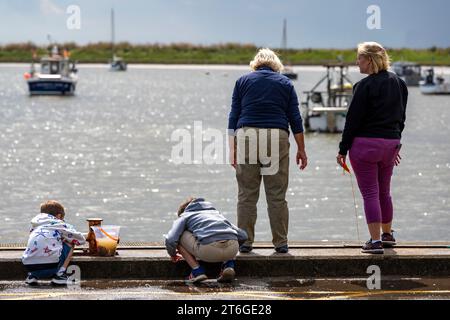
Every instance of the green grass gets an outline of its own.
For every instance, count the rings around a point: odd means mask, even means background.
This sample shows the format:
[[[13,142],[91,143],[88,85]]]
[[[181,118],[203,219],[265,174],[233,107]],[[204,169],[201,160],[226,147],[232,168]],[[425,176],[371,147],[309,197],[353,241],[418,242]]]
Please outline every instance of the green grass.
[[[185,43],[166,45],[153,44],[149,45],[134,45],[127,43],[118,43],[116,47],[116,54],[122,57],[129,63],[143,63],[154,64],[158,63],[175,64],[248,64],[258,50],[256,46],[249,44],[239,44],[231,43],[207,46],[196,45]],[[347,63],[354,63],[356,58],[355,49],[291,49],[286,51],[276,50],[285,64],[302,65],[318,65],[332,61],[336,61],[338,57],[342,57],[343,61]],[[388,49],[393,61],[406,60],[424,64],[429,64],[450,66],[450,48],[434,48],[425,49]],[[98,43],[81,46],[74,43],[66,43],[59,46],[61,48],[67,48],[71,53],[71,58],[81,63],[106,63],[111,57],[111,43]],[[48,51],[48,47],[39,47],[31,43],[0,45],[0,62],[30,62],[32,58],[32,52],[36,50],[37,56],[44,56]]]

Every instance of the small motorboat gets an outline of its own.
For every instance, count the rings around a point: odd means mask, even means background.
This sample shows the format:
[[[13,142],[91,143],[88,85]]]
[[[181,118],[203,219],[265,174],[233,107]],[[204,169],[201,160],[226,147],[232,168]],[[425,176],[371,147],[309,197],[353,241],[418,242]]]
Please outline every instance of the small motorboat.
[[[127,69],[127,63],[121,58],[114,55],[113,59],[110,62],[110,71],[126,71]]]
[[[30,72],[25,74],[25,78],[29,88],[30,95],[73,95],[75,92],[77,81],[77,71],[75,62],[69,60],[69,55],[67,51],[64,51],[63,57],[59,53],[58,48],[54,46],[50,55],[41,59],[39,72],[36,71],[34,61],[33,61]]]
[[[435,73],[434,68],[429,68],[431,69],[426,70],[426,75],[425,80],[420,83],[420,90],[422,94],[429,95],[445,95],[450,94],[450,83],[446,82],[442,76],[435,77]]]
[[[422,68],[419,64],[411,62],[399,61],[392,64],[392,70],[403,80],[404,80],[407,86],[419,86],[421,81],[423,80],[422,75]]]

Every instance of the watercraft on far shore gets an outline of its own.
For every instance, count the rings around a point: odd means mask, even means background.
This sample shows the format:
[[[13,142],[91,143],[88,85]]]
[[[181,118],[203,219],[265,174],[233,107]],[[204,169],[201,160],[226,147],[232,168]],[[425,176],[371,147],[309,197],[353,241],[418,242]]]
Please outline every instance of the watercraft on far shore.
[[[291,67],[285,67],[283,71],[282,70],[282,74],[292,80],[297,80],[298,78],[298,74],[293,71],[295,70]]]
[[[115,55],[115,20],[114,9],[112,9],[111,12],[111,35],[112,55],[112,60],[109,61],[110,67],[110,71],[126,71],[127,69],[127,63],[121,58]]]
[[[287,42],[287,21],[288,20],[284,19],[283,24],[282,49],[285,55],[288,51]],[[285,66],[283,72],[282,70],[282,74],[292,80],[297,80],[298,78],[298,74],[294,72],[294,70],[293,68],[289,66]]]
[[[121,58],[114,55],[112,60],[110,62],[110,71],[126,71],[127,69],[127,65],[125,61]]]
[[[426,70],[426,75],[425,80],[420,83],[420,90],[422,94],[429,95],[446,95],[450,94],[450,83],[446,82],[442,76],[435,77],[435,73],[434,68],[429,68],[431,69]]]
[[[395,73],[403,80],[404,80],[407,86],[419,86],[420,82],[422,79],[422,69],[421,65],[411,62],[403,61],[399,61],[392,64],[392,68]]]

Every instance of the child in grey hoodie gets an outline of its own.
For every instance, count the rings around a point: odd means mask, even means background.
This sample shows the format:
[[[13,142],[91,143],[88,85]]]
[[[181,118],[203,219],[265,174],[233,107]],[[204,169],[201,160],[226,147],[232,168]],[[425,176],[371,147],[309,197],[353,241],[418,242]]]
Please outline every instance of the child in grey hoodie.
[[[186,281],[192,283],[199,282],[207,279],[204,268],[198,263],[197,259],[202,261],[214,263],[218,262],[222,262],[222,269],[217,281],[222,282],[230,282],[234,280],[235,272],[235,258],[239,249],[239,243],[243,243],[247,239],[247,235],[245,231],[233,225],[208,202],[201,198],[190,198],[181,204],[178,210],[178,214],[179,218],[174,222],[172,228],[165,237],[165,243],[167,251],[175,263],[181,258],[177,253],[179,252],[193,270]]]

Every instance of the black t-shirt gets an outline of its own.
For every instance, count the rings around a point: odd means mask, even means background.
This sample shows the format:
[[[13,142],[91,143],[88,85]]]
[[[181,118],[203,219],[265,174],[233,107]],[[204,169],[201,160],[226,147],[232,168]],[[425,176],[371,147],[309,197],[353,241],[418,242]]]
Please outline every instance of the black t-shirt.
[[[341,155],[346,155],[352,144],[355,137],[381,138],[388,139],[400,139],[405,126],[406,116],[406,109],[408,98],[408,90],[404,81],[395,74],[387,71],[382,71],[378,73],[370,75],[356,84],[354,87],[354,95],[347,114],[346,123],[341,142],[339,147]]]

